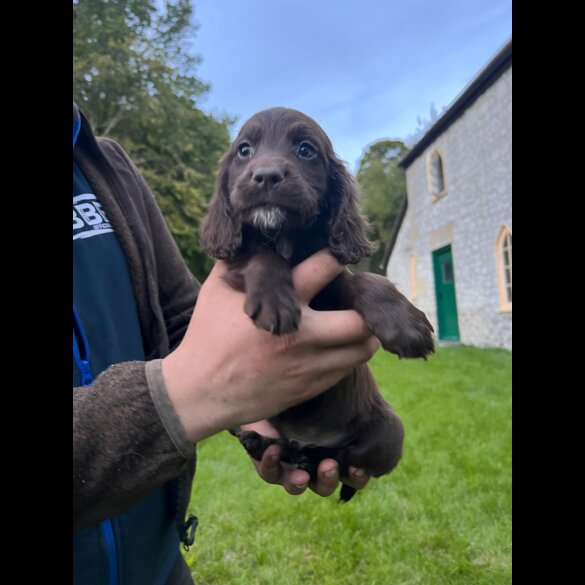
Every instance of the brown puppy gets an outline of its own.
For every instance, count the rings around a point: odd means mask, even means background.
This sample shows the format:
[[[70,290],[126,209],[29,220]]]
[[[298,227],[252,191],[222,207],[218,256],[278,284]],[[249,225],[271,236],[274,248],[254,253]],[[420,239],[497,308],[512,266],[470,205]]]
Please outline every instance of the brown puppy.
[[[300,311],[292,280],[291,268],[325,246],[343,264],[356,263],[372,252],[373,247],[366,237],[367,224],[357,209],[357,191],[352,177],[334,152],[330,140],[315,121],[300,112],[284,108],[275,108],[258,113],[246,122],[229,150],[221,160],[215,193],[201,227],[201,244],[211,256],[229,261],[231,267],[226,279],[234,288],[246,292],[245,311],[257,326],[280,336],[298,329]],[[318,463],[327,456],[337,459],[342,477],[350,465],[364,469],[369,475],[378,476],[391,472],[401,457],[404,430],[400,420],[380,394],[368,367],[365,363],[336,385],[314,399],[287,410],[270,420],[281,436],[282,440],[266,439],[253,432],[234,431],[253,458],[259,460],[268,445],[276,442],[283,446],[282,460],[291,462],[306,470],[315,480]],[[355,309],[385,349],[402,357],[425,357],[433,351],[432,327],[422,312],[415,307],[384,277],[370,273],[352,274],[348,270],[326,287],[310,304],[316,310]],[[349,500],[355,490],[344,484],[341,499]]]

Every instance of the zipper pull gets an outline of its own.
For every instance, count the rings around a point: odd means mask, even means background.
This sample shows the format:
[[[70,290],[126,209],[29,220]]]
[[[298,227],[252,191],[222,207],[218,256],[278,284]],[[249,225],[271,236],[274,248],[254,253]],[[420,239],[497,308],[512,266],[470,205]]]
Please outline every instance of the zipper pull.
[[[198,519],[195,515],[190,514],[187,521],[183,524],[183,533],[181,537],[181,540],[183,543],[185,551],[189,551],[189,547],[194,544],[195,536],[195,531],[198,525]]]
[[[81,376],[81,382],[82,386],[90,386],[93,382],[93,377],[91,373],[89,361],[81,359],[79,363],[80,374]]]

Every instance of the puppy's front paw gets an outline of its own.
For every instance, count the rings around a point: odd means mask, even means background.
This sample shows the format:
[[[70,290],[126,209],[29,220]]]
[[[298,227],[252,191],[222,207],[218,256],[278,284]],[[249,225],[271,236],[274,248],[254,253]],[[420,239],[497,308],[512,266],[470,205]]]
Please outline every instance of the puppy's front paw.
[[[300,322],[301,312],[299,304],[295,294],[294,289],[281,288],[280,290],[273,290],[251,291],[247,293],[244,309],[247,315],[255,322],[256,326],[277,335],[283,335],[297,330]]]
[[[393,314],[392,322],[386,324],[379,338],[385,350],[392,352],[403,358],[425,358],[434,352],[433,328],[425,314],[405,299],[404,302],[398,302],[394,304],[389,312]]]
[[[434,352],[433,329],[425,314],[417,308],[392,285],[388,280],[381,276],[368,273],[361,273],[356,280],[358,294],[355,298],[355,307],[362,316],[368,327],[380,341],[385,350],[395,354],[402,358],[425,358],[430,354]]]

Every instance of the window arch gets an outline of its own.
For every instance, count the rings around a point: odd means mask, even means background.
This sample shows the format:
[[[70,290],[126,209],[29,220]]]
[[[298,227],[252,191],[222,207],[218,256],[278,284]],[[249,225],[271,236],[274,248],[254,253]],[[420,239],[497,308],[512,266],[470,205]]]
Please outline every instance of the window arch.
[[[445,181],[443,160],[440,154],[436,149],[430,155],[428,165],[428,176],[429,190],[434,200],[446,194],[446,190]]]
[[[512,311],[512,230],[506,226],[502,226],[497,239],[496,252],[498,274],[499,286],[500,310],[505,311]]]

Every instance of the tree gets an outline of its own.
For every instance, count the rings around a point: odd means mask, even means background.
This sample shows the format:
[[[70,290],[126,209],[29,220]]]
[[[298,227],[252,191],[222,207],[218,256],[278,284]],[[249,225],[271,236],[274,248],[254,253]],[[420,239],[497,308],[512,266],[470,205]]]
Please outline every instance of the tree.
[[[439,114],[434,103],[430,103],[429,116],[429,120],[417,116],[417,126],[414,133],[406,137],[405,143],[409,148],[414,146],[423,136],[427,131],[439,118],[447,108],[444,106]]]
[[[198,104],[210,88],[195,76],[200,57],[192,54],[189,40],[194,38],[196,27],[190,23],[194,8],[190,0],[168,0],[164,5],[146,0],[75,0],[74,5],[74,97],[89,118],[97,135],[108,136],[120,142],[140,169],[156,197],[171,231],[189,267],[199,279],[204,278],[212,264],[200,247],[198,227],[212,193],[218,160],[229,144],[229,127],[235,120],[225,116],[219,119],[200,110]]]
[[[392,234],[392,229],[402,203],[406,196],[406,183],[404,170],[398,166],[400,158],[406,153],[407,149],[403,141],[393,140],[381,140],[370,145],[360,160],[356,177],[363,197],[362,208],[372,226],[370,238],[378,244],[377,250],[362,268],[372,272],[383,273],[379,266],[384,254],[384,249]]]

